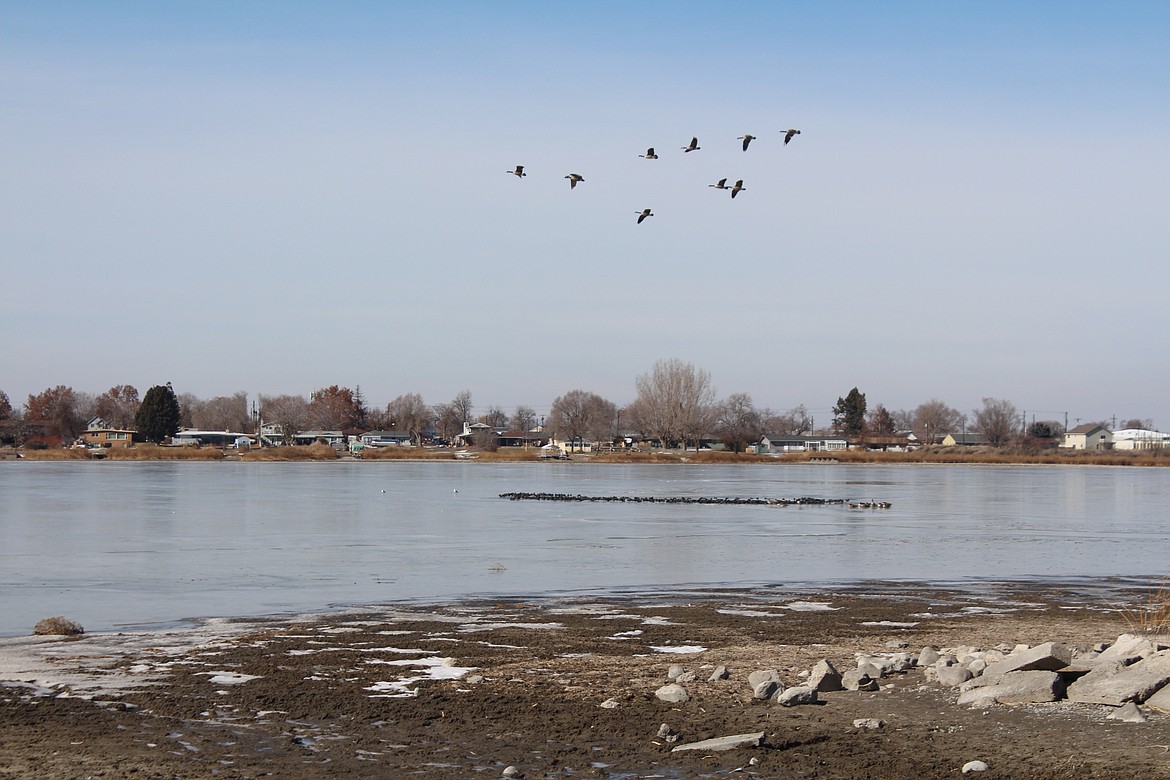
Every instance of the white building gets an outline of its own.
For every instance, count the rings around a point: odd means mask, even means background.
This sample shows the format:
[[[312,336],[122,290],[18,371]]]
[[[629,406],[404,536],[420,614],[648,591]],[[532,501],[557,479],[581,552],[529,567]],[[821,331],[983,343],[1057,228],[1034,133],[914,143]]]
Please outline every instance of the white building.
[[[1170,447],[1170,433],[1166,433],[1150,430],[1132,428],[1115,431],[1112,435],[1113,447],[1119,450],[1138,450]]]

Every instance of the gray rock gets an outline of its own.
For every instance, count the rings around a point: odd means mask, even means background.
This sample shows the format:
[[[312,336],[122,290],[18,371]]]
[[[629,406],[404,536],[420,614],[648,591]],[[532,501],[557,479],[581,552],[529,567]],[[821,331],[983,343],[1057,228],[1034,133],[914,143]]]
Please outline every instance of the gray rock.
[[[974,760],[963,765],[961,772],[965,774],[971,772],[981,772],[986,771],[990,768],[985,762],[978,760]]]
[[[958,700],[959,705],[982,705],[994,702],[1002,704],[1017,704],[1058,701],[1063,694],[1065,687],[1063,679],[1057,673],[1049,671],[1023,671],[1008,673],[989,680],[985,679],[986,684],[971,687],[960,693]]]
[[[880,679],[884,673],[883,667],[870,661],[867,661],[858,665],[857,671],[875,680]]]
[[[1142,703],[1170,682],[1170,651],[1160,651],[1129,666],[1114,664],[1098,665],[1090,672],[1068,686],[1067,694],[1070,701],[1105,704],[1119,706],[1128,702]]]
[[[842,687],[847,690],[862,691],[871,691],[879,689],[878,681],[859,669],[853,669],[845,672],[842,676]]]
[[[795,686],[783,690],[774,697],[777,702],[784,706],[793,706],[817,703],[818,699],[817,689],[809,686]]]
[[[1107,719],[1117,720],[1130,723],[1146,723],[1147,719],[1139,706],[1132,702],[1129,702],[1108,715]]]
[[[483,683],[485,680],[485,676],[478,674],[474,674],[464,678],[464,682],[469,684],[476,685]]]
[[[726,666],[720,665],[714,668],[714,670],[708,679],[709,682],[714,682],[728,679],[730,676]]]
[[[517,767],[509,765],[502,772],[502,777],[509,778],[515,778],[518,780],[524,776],[522,772]]]
[[[988,665],[983,672],[987,677],[995,677],[1014,671],[1026,671],[1041,670],[1056,671],[1069,665],[1072,660],[1072,650],[1062,643],[1049,642],[1032,648],[1014,651],[1002,660]]]
[[[877,730],[882,728],[886,725],[885,721],[879,718],[868,718],[866,719],[855,719],[853,722],[853,727],[868,730]]]
[[[611,698],[599,704],[600,708],[607,709],[616,709],[621,706],[619,701],[615,699]]]
[[[1114,643],[1100,652],[1096,659],[1098,664],[1105,663],[1120,662],[1127,665],[1168,648],[1167,637],[1126,634],[1121,634]]]
[[[754,690],[761,682],[768,681],[773,681],[778,683],[782,682],[778,671],[773,668],[768,670],[757,670],[748,674],[748,683]]]
[[[697,750],[715,752],[724,751],[744,747],[755,747],[760,745],[764,736],[764,732],[734,735],[721,737],[675,746],[671,752],[680,752]]]
[[[655,735],[659,738],[665,738],[674,735],[674,731],[667,723],[662,723]]]
[[[842,676],[827,659],[823,659],[814,666],[807,681],[807,685],[814,688],[820,692],[829,692],[842,690]]]
[[[1170,713],[1170,684],[1168,684],[1146,699],[1144,703],[1147,707],[1163,713]]]
[[[964,666],[957,666],[952,666],[936,667],[934,676],[938,683],[947,687],[957,687],[973,677],[972,672]]]
[[[689,700],[689,696],[686,690],[680,685],[673,683],[660,687],[654,694],[659,700],[670,703],[682,703]]]
[[[675,682],[681,684],[693,682],[697,679],[695,672],[686,672],[675,678]]]
[[[775,680],[763,680],[753,688],[753,698],[759,700],[767,700],[772,698],[784,690],[783,686]]]
[[[924,646],[918,655],[917,664],[921,667],[930,666],[937,662],[941,656],[938,650],[931,646]]]
[[[683,666],[675,664],[670,666],[667,673],[667,679],[672,681],[677,680],[677,678],[684,674],[685,670]]]
[[[899,640],[890,640],[885,643],[885,646],[888,648],[897,650],[902,649],[909,647],[909,643],[905,641]]]

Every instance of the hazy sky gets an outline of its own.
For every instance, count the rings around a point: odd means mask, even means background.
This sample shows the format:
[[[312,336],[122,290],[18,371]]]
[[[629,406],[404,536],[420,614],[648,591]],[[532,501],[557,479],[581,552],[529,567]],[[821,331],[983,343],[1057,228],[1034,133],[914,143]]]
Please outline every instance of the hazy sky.
[[[524,404],[545,413],[554,397],[579,387],[623,404],[633,399],[635,378],[661,359],[680,358],[710,372],[719,395],[748,391],[760,407],[808,406],[821,419],[854,386],[893,410],[937,398],[968,412],[985,396],[1005,398],[1042,418],[1149,417],[1170,428],[1170,2],[450,2],[89,2],[0,2],[0,387],[17,403],[53,384],[99,394],[114,384],[172,384],[198,396],[299,393],[334,384],[361,388],[371,406],[414,391],[433,404],[469,388],[478,410]],[[725,176],[748,187],[735,199],[706,185]],[[656,215],[637,226],[635,212],[648,206]],[[803,130],[786,148],[781,130]],[[745,154],[736,138],[758,136]],[[680,151],[696,135],[702,150]],[[586,179],[570,192],[570,171]],[[638,158],[651,145],[661,159]],[[525,164],[523,180],[505,172]]]

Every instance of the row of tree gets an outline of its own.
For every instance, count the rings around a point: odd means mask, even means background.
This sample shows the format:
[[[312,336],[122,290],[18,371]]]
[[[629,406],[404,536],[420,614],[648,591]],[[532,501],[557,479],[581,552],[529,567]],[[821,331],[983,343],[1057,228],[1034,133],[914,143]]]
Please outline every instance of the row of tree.
[[[183,427],[219,431],[254,431],[261,422],[278,424],[287,435],[310,430],[405,430],[417,444],[429,435],[448,440],[463,431],[464,425],[480,421],[494,429],[529,431],[541,424],[568,442],[610,441],[631,430],[670,446],[685,446],[714,435],[738,452],[768,434],[797,436],[831,432],[852,439],[893,437],[902,432],[913,432],[921,443],[933,443],[950,433],[976,433],[991,445],[1004,445],[1023,435],[1041,439],[1059,437],[1065,431],[1058,421],[1037,421],[1025,430],[1021,414],[1010,401],[988,397],[969,416],[934,398],[911,410],[889,410],[881,404],[869,408],[865,394],[855,387],[836,401],[830,428],[814,431],[813,417],[803,405],[782,412],[756,407],[747,392],[717,398],[708,372],[678,359],[660,361],[635,380],[636,399],[624,408],[592,392],[576,388],[556,398],[543,422],[530,407],[519,406],[510,413],[493,406],[476,416],[470,390],[463,390],[449,401],[430,405],[417,393],[402,394],[381,409],[367,407],[361,389],[333,385],[313,391],[308,398],[296,395],[260,395],[250,409],[245,392],[203,400],[190,394],[176,394],[169,384],[152,387],[141,400],[135,387],[120,384],[95,397],[60,385],[29,396],[22,410],[13,407],[7,395],[0,390],[0,437],[11,443],[38,436],[68,441],[76,439],[89,419],[97,415],[115,428],[136,430],[145,439],[159,442]],[[1151,420],[1126,421],[1124,427],[1153,428]]]

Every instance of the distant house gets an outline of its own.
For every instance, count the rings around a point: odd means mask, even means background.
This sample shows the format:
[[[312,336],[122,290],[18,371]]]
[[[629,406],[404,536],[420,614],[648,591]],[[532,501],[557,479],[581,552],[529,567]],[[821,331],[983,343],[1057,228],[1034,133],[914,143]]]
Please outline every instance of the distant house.
[[[974,446],[987,445],[988,441],[982,434],[972,433],[949,433],[940,442],[942,446],[950,447],[957,446]]]
[[[226,448],[248,449],[253,445],[252,437],[242,432],[220,431],[209,431],[193,429],[182,429],[171,438],[171,443],[176,445],[195,446],[208,446]]]
[[[912,449],[916,443],[916,438],[912,438],[913,434],[900,433],[889,436],[866,436],[858,443],[866,449],[873,451],[886,451],[903,452]]]
[[[1104,426],[1093,423],[1086,423],[1078,426],[1066,432],[1062,447],[1071,449],[1088,450],[1106,450],[1112,448],[1112,433]]]
[[[323,442],[337,448],[345,448],[346,438],[344,432],[337,430],[326,431],[324,430],[313,430],[296,433],[293,439],[293,443],[297,445],[310,445],[317,442]]]
[[[498,433],[498,446],[503,447],[542,447],[550,442],[550,435],[542,431],[504,431]]]
[[[825,451],[839,451],[848,449],[848,440],[843,437],[835,436],[809,436],[765,434],[756,445],[756,453],[761,454],[781,454],[790,452]]]
[[[1165,448],[1170,447],[1170,434],[1151,430],[1130,428],[1116,431],[1112,433],[1112,440],[1113,448],[1119,450],[1139,450]]]
[[[400,446],[410,445],[412,442],[412,438],[408,431],[369,431],[359,435],[358,439],[363,445],[371,447]]]
[[[87,447],[116,448],[130,447],[133,443],[135,431],[119,429],[113,427],[100,417],[94,417],[88,423],[80,438]]]

